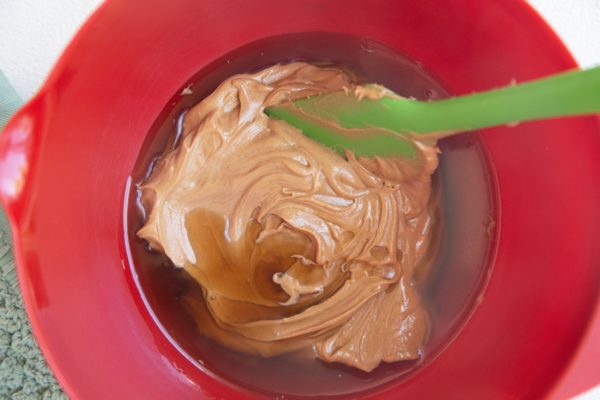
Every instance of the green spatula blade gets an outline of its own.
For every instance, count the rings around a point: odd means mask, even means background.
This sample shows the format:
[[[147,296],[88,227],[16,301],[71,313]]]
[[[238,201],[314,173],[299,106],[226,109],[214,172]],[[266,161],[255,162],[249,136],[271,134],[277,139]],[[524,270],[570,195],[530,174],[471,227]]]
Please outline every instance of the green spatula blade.
[[[283,120],[302,130],[305,135],[333,149],[343,156],[345,155],[345,149],[360,156],[367,157],[382,156],[382,157],[398,155],[410,159],[414,157],[415,151],[413,142],[399,134],[391,132],[374,136],[360,137],[356,137],[351,130],[344,130],[339,127],[333,126],[325,119],[308,115],[297,108],[291,107],[275,107],[264,110],[271,117]],[[375,136],[376,140],[372,140]]]

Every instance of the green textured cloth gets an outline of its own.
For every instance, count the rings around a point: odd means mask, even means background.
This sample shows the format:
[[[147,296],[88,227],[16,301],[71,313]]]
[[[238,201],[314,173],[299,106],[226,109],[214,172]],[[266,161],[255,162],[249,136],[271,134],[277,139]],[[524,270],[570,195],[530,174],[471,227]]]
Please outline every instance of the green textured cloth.
[[[61,390],[45,362],[31,333],[30,326],[21,299],[12,251],[10,232],[4,213],[0,211],[0,400],[59,399],[67,398]],[[5,79],[4,75],[0,71],[0,130],[21,103],[17,94]]]

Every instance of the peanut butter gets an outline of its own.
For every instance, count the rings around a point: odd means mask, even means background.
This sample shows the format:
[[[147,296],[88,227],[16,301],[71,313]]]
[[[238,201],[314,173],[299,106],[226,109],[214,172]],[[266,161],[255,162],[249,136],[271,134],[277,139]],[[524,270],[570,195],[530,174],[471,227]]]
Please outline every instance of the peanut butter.
[[[310,352],[324,361],[339,362],[369,372],[382,362],[417,359],[429,333],[429,317],[414,282],[416,272],[431,260],[434,224],[430,177],[437,166],[437,147],[416,141],[418,160],[410,162],[398,159],[358,159],[348,152],[345,158],[309,138],[285,122],[268,118],[263,112],[265,107],[323,92],[357,88],[350,75],[336,67],[319,67],[299,62],[285,65],[275,65],[257,73],[236,75],[226,80],[209,96],[187,112],[179,145],[162,156],[148,179],[140,185],[147,218],[138,235],[148,241],[152,247],[165,253],[177,267],[184,268],[202,286],[203,298],[188,297],[186,301],[201,333],[236,351],[267,357],[294,352]]]

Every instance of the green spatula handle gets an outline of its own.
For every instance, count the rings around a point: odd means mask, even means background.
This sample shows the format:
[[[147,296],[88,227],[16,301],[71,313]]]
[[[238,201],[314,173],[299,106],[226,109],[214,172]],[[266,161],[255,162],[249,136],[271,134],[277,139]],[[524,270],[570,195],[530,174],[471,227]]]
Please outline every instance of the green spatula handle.
[[[381,126],[394,122],[393,127],[397,129],[407,129],[419,133],[438,131],[451,131],[470,130],[517,122],[563,116],[594,113],[600,111],[600,67],[582,71],[573,71],[526,83],[480,93],[431,102],[421,102],[413,101],[403,105],[399,104],[404,100],[385,98],[381,100],[386,105],[392,109],[373,121],[373,125]],[[353,117],[358,118],[367,117],[367,115]]]

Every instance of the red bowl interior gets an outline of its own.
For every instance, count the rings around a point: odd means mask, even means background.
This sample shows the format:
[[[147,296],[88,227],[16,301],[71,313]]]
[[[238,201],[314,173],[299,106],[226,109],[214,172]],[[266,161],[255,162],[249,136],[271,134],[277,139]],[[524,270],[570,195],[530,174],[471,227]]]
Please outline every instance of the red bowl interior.
[[[17,261],[25,303],[38,341],[59,380],[72,398],[256,398],[253,394],[238,392],[196,368],[160,332],[135,289],[124,248],[123,201],[126,182],[150,127],[165,105],[190,77],[217,58],[250,42],[283,33],[323,31],[344,33],[376,40],[421,62],[454,93],[461,94],[522,81],[574,67],[574,61],[542,20],[521,0],[458,0],[442,4],[437,0],[228,1],[173,0],[149,7],[144,0],[107,1],[74,39],[38,95],[13,118],[0,141],[0,191],[13,228]],[[499,238],[493,274],[482,302],[459,335],[438,358],[410,378],[373,392],[365,398],[537,398],[549,394],[569,365],[585,335],[598,298],[600,250],[600,138],[597,118],[587,117],[530,123],[511,128],[497,128],[481,133],[496,174],[500,213],[498,223]],[[584,361],[576,368],[582,377],[589,375],[593,365]],[[553,395],[565,396],[579,387],[572,385]]]

